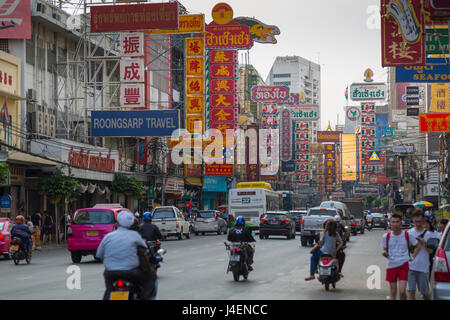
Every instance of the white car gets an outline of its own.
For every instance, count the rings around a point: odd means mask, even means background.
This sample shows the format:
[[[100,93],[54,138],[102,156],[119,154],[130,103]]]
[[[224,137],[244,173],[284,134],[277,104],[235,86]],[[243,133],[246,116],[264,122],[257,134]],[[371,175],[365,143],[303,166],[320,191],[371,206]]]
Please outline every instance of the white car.
[[[200,234],[201,232],[203,236],[207,232],[214,232],[218,234],[218,235],[227,233],[227,224],[225,220],[220,217],[220,212],[213,210],[202,210],[197,212],[194,218],[194,224],[193,228],[196,235]]]
[[[173,206],[164,206],[155,208],[152,213],[152,223],[156,225],[159,229],[163,237],[166,238],[170,236],[176,236],[180,240],[182,240],[184,235],[188,240],[190,237],[190,227],[189,223],[185,218],[181,211],[177,208]]]

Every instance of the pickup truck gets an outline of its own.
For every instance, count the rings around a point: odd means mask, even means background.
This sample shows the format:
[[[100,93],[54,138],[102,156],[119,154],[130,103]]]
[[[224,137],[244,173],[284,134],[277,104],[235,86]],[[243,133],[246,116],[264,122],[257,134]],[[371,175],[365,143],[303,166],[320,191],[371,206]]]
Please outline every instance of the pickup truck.
[[[318,242],[320,232],[323,231],[325,222],[333,218],[337,215],[339,215],[339,210],[336,208],[331,208],[315,207],[309,209],[306,216],[303,217],[301,223],[301,245],[305,246],[314,244],[314,242]]]
[[[176,236],[181,241],[184,235],[188,240],[190,237],[190,224],[185,218],[181,211],[177,208],[173,206],[156,207],[152,213],[152,223],[156,225],[159,229],[164,239],[170,236]]]

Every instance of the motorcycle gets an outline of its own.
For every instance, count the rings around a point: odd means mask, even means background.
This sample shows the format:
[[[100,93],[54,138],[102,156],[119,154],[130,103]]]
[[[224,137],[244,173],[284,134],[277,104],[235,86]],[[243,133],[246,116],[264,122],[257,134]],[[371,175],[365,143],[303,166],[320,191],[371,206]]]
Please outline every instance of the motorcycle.
[[[139,300],[140,288],[137,284],[127,280],[123,279],[117,279],[112,286],[112,290],[109,294],[109,300]],[[159,268],[159,262],[162,262],[162,256],[168,252],[164,249],[160,248],[160,244],[159,240],[155,241],[147,241],[147,250],[153,253],[155,258],[160,261],[154,263],[150,262],[155,266],[155,269]]]
[[[336,282],[340,281],[340,276],[338,272],[338,267],[335,263],[331,255],[325,254],[320,256],[319,267],[319,281],[325,285],[325,290],[328,291],[331,283],[333,288],[336,288]]]
[[[373,221],[368,222],[367,219],[365,225],[366,225],[366,229],[369,231],[371,231],[373,227]]]
[[[224,243],[229,256],[229,262],[227,270],[227,275],[231,271],[233,274],[234,281],[238,282],[241,274],[245,280],[248,278],[249,271],[247,260],[247,256],[245,251],[245,247],[249,243],[235,243],[227,244],[225,241]]]
[[[24,243],[21,238],[18,237],[14,237],[11,241],[9,249],[9,255],[16,265],[18,265],[19,264],[21,260],[25,260],[28,265],[31,261],[31,255],[28,251]]]

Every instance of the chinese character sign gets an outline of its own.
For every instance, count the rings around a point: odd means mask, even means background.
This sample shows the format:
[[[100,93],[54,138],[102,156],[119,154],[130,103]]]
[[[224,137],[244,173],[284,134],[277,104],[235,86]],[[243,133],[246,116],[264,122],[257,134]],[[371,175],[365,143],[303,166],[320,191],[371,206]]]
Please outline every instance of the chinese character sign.
[[[122,59],[121,61],[121,65],[120,74],[121,82],[133,83],[144,82],[144,60],[142,59]]]
[[[121,86],[121,104],[123,107],[127,107],[136,108],[144,107],[144,86],[141,84],[124,84],[122,85]]]
[[[144,40],[143,33],[122,33],[121,36],[120,40],[121,56],[143,56],[144,54]]]
[[[296,171],[296,182],[308,182],[310,178],[310,155],[311,153],[310,148],[311,142],[310,127],[310,123],[305,121],[295,121],[295,149]]]

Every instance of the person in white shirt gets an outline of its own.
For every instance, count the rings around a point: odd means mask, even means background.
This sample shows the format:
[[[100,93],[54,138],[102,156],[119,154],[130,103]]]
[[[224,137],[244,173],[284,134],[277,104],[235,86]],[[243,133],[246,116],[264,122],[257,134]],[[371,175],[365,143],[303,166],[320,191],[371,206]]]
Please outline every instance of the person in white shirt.
[[[384,234],[381,244],[383,249],[382,255],[388,259],[388,262],[386,272],[386,280],[390,285],[390,296],[391,300],[396,300],[397,296],[397,288],[400,294],[400,300],[407,300],[406,289],[408,278],[409,265],[408,262],[414,259],[417,254],[420,247],[416,238],[410,237],[408,233],[401,230],[402,218],[400,215],[394,214],[391,218],[390,223],[392,231]],[[410,252],[410,246],[416,246],[416,248],[411,256]]]
[[[433,238],[433,234],[425,228],[425,215],[421,209],[415,209],[412,214],[412,219],[415,227],[408,231],[411,238],[415,238],[422,244],[418,254],[413,261],[409,262],[408,284],[407,288],[409,300],[415,300],[416,288],[422,295],[424,300],[431,300],[431,294],[429,284],[430,254],[425,245],[429,239]]]

